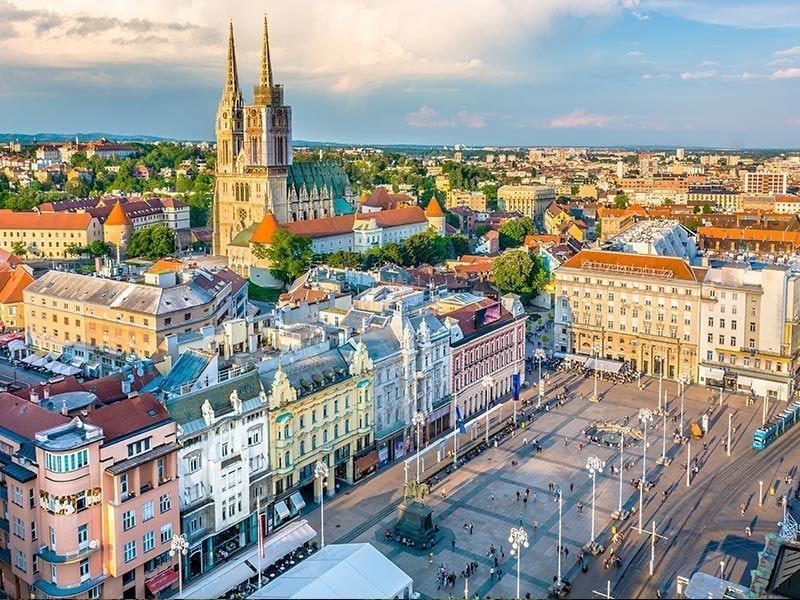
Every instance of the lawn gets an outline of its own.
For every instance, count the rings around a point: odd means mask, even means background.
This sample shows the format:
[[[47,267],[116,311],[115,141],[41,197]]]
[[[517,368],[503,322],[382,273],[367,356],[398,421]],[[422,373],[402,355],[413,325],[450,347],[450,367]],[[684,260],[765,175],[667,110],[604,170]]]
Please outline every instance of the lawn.
[[[278,298],[282,292],[282,289],[272,288],[266,288],[258,286],[251,281],[248,281],[248,295],[250,300],[265,302],[277,302]]]

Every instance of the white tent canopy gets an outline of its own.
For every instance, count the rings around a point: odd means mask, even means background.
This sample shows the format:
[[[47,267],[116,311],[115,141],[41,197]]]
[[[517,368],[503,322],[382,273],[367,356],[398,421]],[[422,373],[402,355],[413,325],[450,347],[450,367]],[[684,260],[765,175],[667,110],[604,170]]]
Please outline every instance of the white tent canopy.
[[[379,551],[369,543],[330,544],[272,581],[249,597],[253,599],[387,599],[409,597],[412,592],[413,580]]]
[[[590,370],[598,370],[613,373],[618,373],[624,364],[622,362],[604,359],[599,359],[591,358],[585,362],[585,367]]]

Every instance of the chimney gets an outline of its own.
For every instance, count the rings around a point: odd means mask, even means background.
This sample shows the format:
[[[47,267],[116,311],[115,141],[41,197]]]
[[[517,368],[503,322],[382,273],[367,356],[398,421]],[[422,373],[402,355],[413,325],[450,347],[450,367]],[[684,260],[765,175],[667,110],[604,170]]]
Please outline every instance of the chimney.
[[[68,412],[66,398],[62,401],[61,411],[61,415],[68,416]]]
[[[32,389],[30,393],[30,401],[35,404],[39,404],[39,396],[38,392]]]
[[[121,384],[121,390],[123,395],[127,396],[131,391],[131,382],[130,378],[126,376],[122,381]]]
[[[43,388],[43,398],[47,401],[50,397],[50,386],[46,384]]]

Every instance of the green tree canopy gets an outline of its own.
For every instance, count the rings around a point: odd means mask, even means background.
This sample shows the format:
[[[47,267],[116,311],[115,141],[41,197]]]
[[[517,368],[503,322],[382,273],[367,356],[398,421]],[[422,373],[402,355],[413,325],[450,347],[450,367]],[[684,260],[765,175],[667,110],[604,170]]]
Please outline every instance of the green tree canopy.
[[[547,273],[542,260],[538,255],[532,256],[521,249],[504,253],[493,262],[493,279],[496,286],[504,293],[514,293],[520,295],[522,301],[526,302],[535,296],[547,282]]]
[[[616,209],[624,209],[628,207],[630,203],[628,197],[623,194],[618,194],[614,199],[612,203],[612,207]]]
[[[311,240],[295,235],[284,229],[278,229],[273,235],[269,245],[255,244],[254,251],[256,257],[269,261],[271,274],[286,286],[306,271],[310,267],[313,254]]]
[[[470,252],[470,246],[468,238],[460,234],[448,237],[451,247],[451,257],[456,258],[460,257]]]
[[[95,240],[88,245],[85,249],[85,253],[87,253],[94,257],[108,256],[114,253],[114,249],[111,244],[109,244],[101,240]]]
[[[20,241],[15,241],[12,243],[11,252],[18,257],[23,257],[27,255],[28,251],[27,247]]]
[[[506,221],[499,227],[498,231],[500,238],[500,246],[504,249],[514,247],[518,247],[523,244],[525,236],[537,233],[535,225],[530,217],[522,217],[522,218]]]
[[[126,252],[129,256],[140,257],[150,260],[156,260],[167,256],[175,252],[175,236],[174,231],[163,225],[151,225],[140,229],[134,230],[127,245]]]

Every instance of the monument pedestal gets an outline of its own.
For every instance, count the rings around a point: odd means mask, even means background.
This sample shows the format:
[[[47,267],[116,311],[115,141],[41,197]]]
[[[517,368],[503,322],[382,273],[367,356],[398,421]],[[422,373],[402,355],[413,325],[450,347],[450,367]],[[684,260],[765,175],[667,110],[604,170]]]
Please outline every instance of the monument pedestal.
[[[432,521],[432,508],[417,500],[404,501],[399,505],[397,514],[398,518],[394,528],[394,536],[397,541],[409,540],[414,547],[420,549],[429,549],[441,539],[441,535],[436,529]]]

